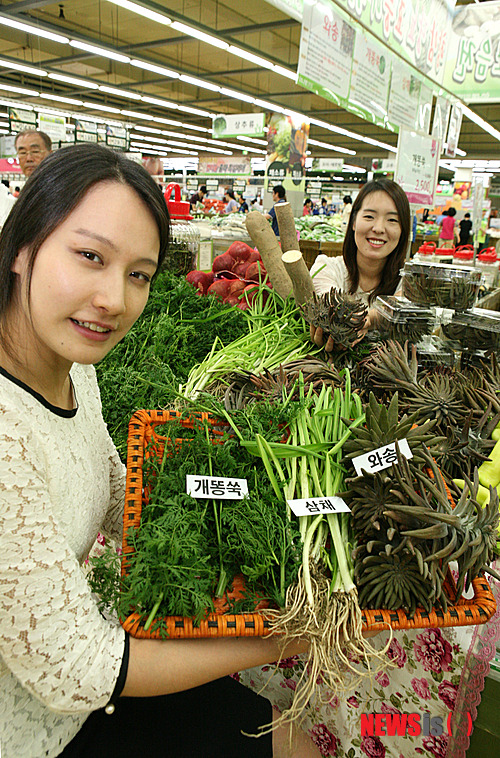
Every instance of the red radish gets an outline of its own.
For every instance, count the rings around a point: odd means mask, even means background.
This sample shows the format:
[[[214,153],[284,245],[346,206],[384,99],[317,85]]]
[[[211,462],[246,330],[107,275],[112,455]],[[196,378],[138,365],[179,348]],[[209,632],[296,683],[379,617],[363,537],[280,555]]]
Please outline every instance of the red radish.
[[[248,303],[244,300],[243,300],[239,302],[239,303],[236,307],[242,310],[246,310],[250,307]]]
[[[244,261],[248,259],[253,250],[249,245],[241,241],[236,241],[231,244],[226,253],[232,256],[236,260],[240,261]]]
[[[238,276],[244,279],[247,278],[246,273],[249,266],[248,262],[244,261],[246,262],[240,262],[235,264],[232,270],[232,272],[236,274]]]
[[[214,277],[213,272],[207,272],[195,270],[190,272],[186,276],[186,281],[196,287],[201,294],[205,294],[209,286],[213,283]]]
[[[243,294],[243,300],[251,304],[259,289],[256,284],[250,284],[245,287]]]
[[[249,264],[254,262],[257,261],[261,261],[261,257],[259,252],[253,249],[247,260]]]
[[[215,273],[224,270],[232,271],[234,264],[235,266],[235,261],[227,252],[215,257],[212,266],[212,271]]]
[[[232,281],[228,290],[228,295],[238,295],[244,290],[246,286],[246,282],[238,279]]]
[[[235,295],[231,295],[226,298],[225,297],[224,303],[228,305],[235,306],[237,306],[240,302],[239,298]]]
[[[221,279],[213,282],[209,287],[206,294],[210,294],[214,295],[220,299],[224,300],[229,292],[229,288],[233,282],[231,280]]]
[[[266,271],[262,262],[257,261],[250,264],[249,265],[246,271],[245,278],[248,280],[252,280],[258,282],[260,277],[260,281],[264,281],[266,275]]]

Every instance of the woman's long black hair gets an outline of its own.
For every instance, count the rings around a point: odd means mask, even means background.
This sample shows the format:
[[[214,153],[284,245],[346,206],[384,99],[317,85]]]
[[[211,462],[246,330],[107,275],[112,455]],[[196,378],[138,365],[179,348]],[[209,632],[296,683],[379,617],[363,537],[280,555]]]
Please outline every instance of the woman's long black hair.
[[[357,250],[354,232],[354,222],[365,198],[373,192],[384,192],[389,195],[395,204],[401,229],[401,234],[398,244],[392,253],[387,257],[379,285],[370,293],[369,302],[373,301],[378,295],[391,295],[396,291],[400,278],[400,270],[405,260],[410,232],[410,209],[407,197],[401,187],[393,181],[388,179],[378,179],[367,183],[358,194],[353,204],[348,223],[343,246],[343,258],[349,275],[350,293],[355,293],[359,285],[359,271],[357,263]]]
[[[143,166],[128,159],[120,153],[103,146],[88,144],[83,144],[61,149],[45,158],[29,178],[7,219],[0,234],[0,338],[7,336],[2,334],[2,324],[14,290],[15,275],[11,272],[16,257],[22,248],[29,250],[27,286],[29,290],[35,258],[40,248],[45,241],[76,207],[92,187],[103,182],[117,182],[133,189],[151,213],[158,228],[160,241],[158,271],[166,254],[169,236],[169,214],[162,192]],[[127,215],[127,207],[122,212]]]

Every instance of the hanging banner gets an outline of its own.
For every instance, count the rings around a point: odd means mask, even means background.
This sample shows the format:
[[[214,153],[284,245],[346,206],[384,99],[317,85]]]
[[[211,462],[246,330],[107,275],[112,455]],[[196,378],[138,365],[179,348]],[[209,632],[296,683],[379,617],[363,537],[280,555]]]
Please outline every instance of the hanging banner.
[[[356,32],[349,93],[349,99],[351,106],[356,106],[361,110],[360,117],[373,122],[387,117],[387,105],[389,97],[390,73],[390,59],[384,46],[376,42],[374,38],[361,31]]]
[[[56,145],[61,141],[66,141],[66,118],[62,116],[51,115],[43,113],[38,113],[38,128],[47,134]]]
[[[391,86],[388,108],[388,117],[389,121],[396,125],[406,127],[410,129],[416,129],[421,87],[421,82],[413,72],[411,68],[398,59],[393,59]]]
[[[264,136],[265,118],[265,113],[247,113],[245,114],[218,114],[213,120],[213,124],[212,133],[214,137],[236,137],[240,135],[255,136],[255,137]]]
[[[429,135],[433,100],[433,90],[422,82],[420,89],[420,94],[417,117],[416,130]]]
[[[447,144],[445,152],[445,155],[449,157],[455,157],[458,144],[462,120],[463,114],[461,106],[457,103],[452,106],[449,119],[447,138]]]
[[[431,135],[437,139],[444,145],[446,138],[449,116],[451,108],[451,104],[449,100],[444,97],[438,96],[436,100]]]
[[[500,98],[500,2],[482,2],[458,7],[452,23],[452,31],[443,81],[444,86],[466,102],[498,102]]]
[[[266,173],[268,185],[282,184],[287,189],[304,190],[306,148],[310,125],[302,120],[297,120],[288,115],[273,113],[268,118],[267,143],[267,164]]]
[[[251,158],[244,156],[233,156],[231,157],[221,156],[214,157],[200,158],[199,161],[198,173],[204,175],[211,175],[242,176],[251,174]]]
[[[440,149],[440,142],[430,136],[419,134],[403,127],[399,133],[394,180],[400,185],[407,195],[410,204],[433,207],[433,198],[438,176]]]

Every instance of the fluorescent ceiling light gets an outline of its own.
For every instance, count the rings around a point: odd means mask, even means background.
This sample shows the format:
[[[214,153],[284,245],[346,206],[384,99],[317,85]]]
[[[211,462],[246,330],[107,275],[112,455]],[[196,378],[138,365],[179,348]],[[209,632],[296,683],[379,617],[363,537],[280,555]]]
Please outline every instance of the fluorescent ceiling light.
[[[151,10],[148,8],[133,2],[129,2],[129,0],[108,0],[116,5],[147,18],[161,24],[167,25],[171,25],[171,19],[164,15]]]
[[[0,100],[0,106],[10,107],[14,107],[19,108],[20,106],[19,102],[17,101]],[[31,105],[26,103],[22,103],[22,108],[26,110],[34,110],[34,106]]]
[[[237,135],[237,139],[243,141],[247,141],[253,143],[262,145],[267,146],[267,141],[265,140],[249,137],[241,135]]]
[[[131,117],[136,118],[147,120],[150,120],[150,116],[143,113],[133,111],[125,110],[120,110],[121,114]]]
[[[136,100],[141,100],[141,95],[137,94],[138,93],[118,89],[113,87],[110,87],[106,85],[99,85],[99,90],[107,93],[112,94],[123,97]]]
[[[269,69],[274,69],[274,64],[271,62],[259,56],[237,47],[231,44],[228,48],[228,52],[233,54],[244,59],[254,63],[259,66]]]
[[[161,66],[137,59],[133,59],[130,61],[131,65],[166,76],[172,78],[178,78],[180,77],[179,73]]]
[[[15,62],[11,62],[0,58],[0,66],[15,70],[18,70],[32,75],[39,76],[47,76],[47,71]]]
[[[281,107],[267,101],[256,98],[254,101],[254,104],[267,110],[281,113],[285,113],[285,109]]]
[[[145,135],[134,134],[130,134],[131,138],[143,140],[148,140],[151,142],[159,143],[164,144],[168,144],[168,143],[165,139],[154,137],[150,135],[144,136]]]
[[[500,132],[496,129],[490,124],[483,119],[476,113],[466,106],[462,105],[463,114],[477,125],[496,139],[500,141]]]
[[[356,151],[346,148],[335,146],[324,142],[309,138],[308,140],[308,144],[316,146],[321,147],[337,152],[344,153],[348,155],[356,155]]]
[[[70,105],[83,106],[83,101],[76,99],[66,98],[61,96],[53,95],[50,93],[40,93],[40,97],[44,99],[52,100],[64,103]]]
[[[344,164],[342,171],[344,171],[356,173],[366,173],[366,169],[363,168],[358,166],[348,164]]]
[[[9,133],[9,129],[0,129],[0,133],[4,134],[8,134]]]
[[[37,91],[20,87],[0,83],[0,89],[21,94],[23,94],[35,97],[39,96],[40,93]],[[17,103],[15,107],[19,107],[19,103]]]
[[[397,153],[397,148],[396,148],[389,144],[372,139],[356,133],[317,119],[311,118],[310,123],[330,131],[347,136],[360,141],[379,147],[381,147],[391,152]]]
[[[0,24],[4,25],[38,36],[42,37],[65,44],[69,43],[69,38],[64,36],[47,31],[41,28],[22,23],[10,18],[0,16]]]
[[[176,106],[179,110],[199,116],[203,116],[209,118],[213,118],[216,114],[203,110],[181,105],[180,104]]]
[[[277,73],[294,81],[295,81],[297,77],[297,73],[294,71],[285,68],[279,65],[275,64],[274,69],[275,73]]]
[[[155,122],[170,125],[176,126],[180,126],[184,128],[198,131],[203,132],[211,132],[211,129],[195,125],[164,118],[162,117],[153,116],[151,120]]]
[[[72,38],[68,44],[73,47],[101,56],[125,63],[130,63],[130,57],[116,52],[98,47]]]
[[[141,96],[141,100],[148,103],[153,104],[171,109],[178,109],[178,104],[174,102],[152,97],[146,96]]]
[[[220,93],[229,97],[233,98],[254,104],[256,99],[253,97],[237,91],[223,87],[220,87]]]
[[[63,82],[72,84],[76,86],[85,88],[94,89],[98,89],[99,85],[93,81],[78,79],[74,77],[64,75],[56,73],[49,73],[48,76],[50,79]]]
[[[188,76],[183,74],[179,76],[181,81],[213,91],[220,92],[220,86],[204,80],[194,77]]]
[[[102,111],[120,114],[120,109],[107,106],[86,101],[83,104],[85,108],[94,109]]]
[[[195,28],[176,21],[171,24],[171,28],[205,42],[209,44],[225,50],[229,49],[229,44],[220,39]]]
[[[140,125],[134,125],[134,129],[137,131],[140,131],[148,133],[161,134],[162,130],[151,127],[144,127]]]

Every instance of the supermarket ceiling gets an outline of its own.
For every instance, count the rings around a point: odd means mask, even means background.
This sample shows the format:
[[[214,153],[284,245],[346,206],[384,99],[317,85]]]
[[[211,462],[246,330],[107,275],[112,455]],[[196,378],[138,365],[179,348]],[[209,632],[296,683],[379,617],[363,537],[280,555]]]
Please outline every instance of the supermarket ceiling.
[[[173,155],[181,155],[188,135],[200,144],[194,146],[203,151],[203,140],[210,139],[211,113],[261,112],[270,103],[312,117],[311,134],[313,156],[343,157],[347,162],[362,165],[368,158],[391,156],[379,143],[395,147],[398,136],[338,107],[331,102],[297,85],[294,80],[299,54],[301,24],[265,0],[253,0],[238,4],[213,0],[173,0],[153,2],[138,0],[138,4],[151,12],[150,19],[112,0],[70,0],[61,3],[42,0],[0,0],[0,99],[80,113],[119,119],[138,124],[143,130],[158,128],[170,133],[157,138]],[[467,153],[467,158],[497,158],[499,141],[470,120],[464,117],[458,147]],[[496,129],[500,130],[500,104],[470,105],[473,110]],[[319,121],[368,138],[363,140],[325,128]],[[246,141],[245,147],[259,155],[264,146]],[[323,145],[350,151],[344,156]],[[38,35],[25,26],[37,28]],[[164,119],[166,123],[151,120]]]

